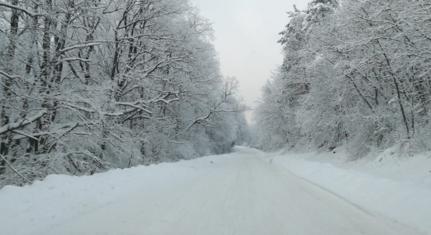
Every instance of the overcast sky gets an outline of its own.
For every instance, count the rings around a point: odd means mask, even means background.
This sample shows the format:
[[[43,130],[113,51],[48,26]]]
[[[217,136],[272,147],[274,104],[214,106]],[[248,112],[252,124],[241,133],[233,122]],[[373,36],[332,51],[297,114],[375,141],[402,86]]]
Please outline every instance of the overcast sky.
[[[282,61],[281,48],[277,43],[279,37],[278,33],[282,31],[288,20],[287,12],[293,9],[293,3],[300,9],[305,9],[306,5],[309,0],[191,0],[192,4],[200,9],[201,14],[212,22],[215,33],[215,45],[219,55],[223,75],[236,77],[240,83],[240,93],[247,105],[254,107],[261,96],[261,92],[262,88],[273,72]]]

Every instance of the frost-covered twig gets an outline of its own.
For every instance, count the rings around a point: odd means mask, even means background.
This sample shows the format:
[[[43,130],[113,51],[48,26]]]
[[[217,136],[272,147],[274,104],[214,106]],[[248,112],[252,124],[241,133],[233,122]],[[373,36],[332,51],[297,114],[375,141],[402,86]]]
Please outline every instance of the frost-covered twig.
[[[1,160],[5,162],[8,167],[16,174],[21,178],[27,183],[31,183],[32,182],[28,179],[22,174],[12,166],[12,165],[4,156],[0,154],[0,156]]]
[[[142,105],[137,102],[135,103],[122,102],[118,102],[115,104],[122,106],[126,106],[134,108],[138,110],[144,111],[145,112],[149,114],[151,114],[153,113],[149,110],[143,107],[142,107],[138,105]]]
[[[62,53],[64,53],[72,50],[84,48],[89,47],[98,46],[102,43],[98,42],[93,42],[89,43],[86,43],[74,45],[67,47],[59,51]]]

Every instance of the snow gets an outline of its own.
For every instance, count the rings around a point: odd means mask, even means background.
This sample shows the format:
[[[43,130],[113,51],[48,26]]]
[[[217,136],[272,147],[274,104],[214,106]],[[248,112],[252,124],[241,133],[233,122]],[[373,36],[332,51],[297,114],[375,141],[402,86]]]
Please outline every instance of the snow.
[[[353,172],[351,176],[341,169],[320,163],[273,155],[246,148],[237,148],[236,152],[227,155],[207,157],[195,160],[118,170],[86,177],[50,176],[43,181],[21,188],[8,186],[0,190],[0,225],[3,234],[25,235],[30,234],[92,234],[137,234],[154,235],[169,234],[190,235],[194,234],[217,235],[229,234],[248,235],[276,234],[314,235],[329,234],[333,235],[376,234],[421,234],[415,227],[427,228],[423,220],[417,220],[417,224],[404,225],[404,221],[396,222],[382,213],[377,213],[349,200],[355,198],[353,194],[349,197],[339,196],[337,191],[327,191],[334,185],[340,186],[344,182],[345,178],[331,178],[338,182],[319,186],[295,175],[297,173],[308,177],[315,176],[322,172],[328,174],[327,179],[343,171],[343,177],[352,179],[360,174]],[[390,182],[383,180],[376,183],[367,181],[372,178],[366,172],[351,185],[358,186],[361,181],[365,184],[354,192],[374,190],[376,186]],[[321,166],[335,170],[331,173],[316,170]],[[413,203],[396,205],[403,210],[410,206],[418,206]],[[426,214],[426,206],[423,211],[418,217]]]
[[[410,226],[418,228],[431,234],[431,225],[430,221],[431,215],[431,154],[422,154],[412,157],[405,157],[398,155],[396,149],[390,149],[379,155],[372,156],[356,161],[346,161],[344,150],[336,150],[335,154],[301,153],[276,154],[272,156],[275,163],[283,166],[294,174],[322,187],[376,214],[380,214]]]

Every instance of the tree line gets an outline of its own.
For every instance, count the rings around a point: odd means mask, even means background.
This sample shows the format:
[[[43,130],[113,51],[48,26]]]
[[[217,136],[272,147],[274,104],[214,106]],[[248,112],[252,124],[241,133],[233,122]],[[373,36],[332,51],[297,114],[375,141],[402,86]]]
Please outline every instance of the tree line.
[[[256,114],[261,147],[270,149],[283,147],[320,149],[329,150],[345,145],[353,157],[361,157],[373,150],[383,149],[396,145],[403,150],[414,151],[430,150],[430,131],[431,65],[431,2],[424,0],[383,0],[379,1],[365,0],[313,0],[303,12],[297,9],[290,13],[290,21],[282,33],[280,42],[283,46],[284,60],[276,74],[265,87],[263,100]]]
[[[113,168],[124,168],[138,165],[192,158],[212,153],[228,152],[234,144],[244,139],[246,124],[241,112],[243,108],[236,98],[236,82],[232,79],[223,79],[220,73],[216,54],[212,45],[212,28],[187,1],[173,0],[24,0],[0,1],[0,185],[27,183],[53,173],[78,175],[91,174]]]

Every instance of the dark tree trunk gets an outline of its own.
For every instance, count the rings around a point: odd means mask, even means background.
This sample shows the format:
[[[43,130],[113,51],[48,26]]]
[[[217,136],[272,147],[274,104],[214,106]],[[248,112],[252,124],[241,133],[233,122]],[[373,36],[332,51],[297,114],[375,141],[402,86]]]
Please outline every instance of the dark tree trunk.
[[[7,61],[6,70],[5,68],[7,74],[12,74],[13,72],[17,41],[17,37],[19,25],[19,11],[13,8],[10,19],[10,26],[9,43],[7,48],[6,63]],[[13,82],[11,77],[7,77],[4,83],[3,90],[5,100],[2,104],[0,114],[0,127],[9,124],[11,120],[10,111],[9,105],[12,105],[10,99],[12,94],[11,87]],[[12,137],[11,133],[8,132],[1,136],[0,137],[1,138],[0,145],[0,155],[8,155],[10,150],[9,147],[11,143]],[[4,171],[6,163],[4,159],[0,161],[0,165],[1,173]],[[18,0],[13,0],[11,5],[17,6],[19,2]]]

